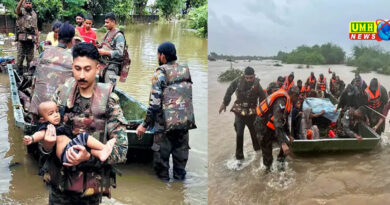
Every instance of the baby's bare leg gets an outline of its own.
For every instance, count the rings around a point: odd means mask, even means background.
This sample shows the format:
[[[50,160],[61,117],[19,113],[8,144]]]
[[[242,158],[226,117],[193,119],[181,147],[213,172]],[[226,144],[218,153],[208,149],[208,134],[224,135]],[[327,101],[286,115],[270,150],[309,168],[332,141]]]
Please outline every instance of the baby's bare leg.
[[[105,145],[96,139],[92,137],[89,137],[87,143],[87,145],[90,149],[91,147],[91,154],[96,157],[100,159],[100,161],[105,161],[110,155],[115,144],[116,140],[116,138],[110,139]],[[93,147],[100,147],[101,144],[104,147],[101,149],[97,149]]]
[[[96,150],[103,150],[105,146],[105,144],[104,144],[92,136],[88,136],[87,142],[87,146],[91,149]]]

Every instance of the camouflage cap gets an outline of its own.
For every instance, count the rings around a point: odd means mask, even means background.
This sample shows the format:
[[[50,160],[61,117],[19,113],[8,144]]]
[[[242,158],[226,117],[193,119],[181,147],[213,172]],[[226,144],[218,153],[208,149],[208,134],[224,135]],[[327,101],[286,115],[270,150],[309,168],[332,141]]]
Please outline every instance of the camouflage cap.
[[[24,0],[24,3],[32,3],[32,0]]]

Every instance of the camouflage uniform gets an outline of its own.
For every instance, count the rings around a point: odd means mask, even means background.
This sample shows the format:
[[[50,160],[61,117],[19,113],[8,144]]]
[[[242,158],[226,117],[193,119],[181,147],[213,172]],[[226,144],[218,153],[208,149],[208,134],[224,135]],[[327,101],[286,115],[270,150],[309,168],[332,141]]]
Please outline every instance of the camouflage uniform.
[[[348,109],[344,114],[344,115],[341,120],[341,124],[342,128],[341,136],[351,138],[355,138],[354,134],[358,132],[358,129],[359,121],[353,118],[355,117],[350,113],[352,109]]]
[[[36,42],[36,38],[37,22],[37,16],[35,11],[31,10],[31,12],[27,12],[24,8],[21,8],[21,14],[19,14],[17,20],[16,19],[17,34],[16,38],[17,42],[17,60],[18,73],[21,74],[23,73],[23,62],[26,57],[27,67],[28,68],[30,67],[30,63],[33,59],[34,55],[34,43]]]
[[[340,80],[337,81],[337,79],[334,85],[334,92],[332,93],[336,98],[340,98],[339,97],[345,88],[345,84],[344,81]]]
[[[261,117],[257,116],[255,123],[256,131],[260,134],[261,140],[260,138],[260,143],[262,151],[263,159],[263,164],[269,169],[271,166],[273,161],[272,148],[273,142],[276,142],[280,146],[284,143],[288,144],[290,142],[286,136],[290,136],[290,132],[288,126],[288,114],[284,111],[286,104],[286,100],[283,98],[277,98],[270,109],[265,116]],[[272,130],[268,127],[266,125],[272,115],[274,118],[273,123],[276,130]],[[283,150],[281,148],[277,159],[283,161],[285,158]]]
[[[151,131],[155,133],[152,149],[154,152],[153,166],[158,177],[165,180],[169,180],[169,158],[172,153],[173,161],[173,175],[175,179],[183,180],[186,174],[185,168],[188,160],[189,150],[189,137],[188,130],[196,127],[194,123],[179,129],[177,127],[171,130],[167,130],[166,124],[172,123],[167,120],[175,120],[191,122],[191,120],[183,119],[179,116],[179,118],[175,118],[176,113],[170,113],[166,111],[170,108],[165,106],[164,95],[170,80],[173,70],[182,70],[182,68],[188,69],[188,67],[179,65],[174,62],[171,62],[159,67],[154,74],[152,81],[152,89],[150,95],[150,101],[145,120],[144,120],[143,125],[146,129],[148,127]],[[185,110],[189,115],[193,117],[192,109],[192,103],[190,108]],[[173,73],[173,75],[179,75],[181,74]]]
[[[337,105],[337,109],[342,108],[343,110],[342,114],[343,113],[349,108],[351,107],[357,109],[361,106],[363,106],[367,104],[367,97],[360,91],[358,87],[352,84],[349,84],[345,90],[341,93],[339,100],[339,104]]]
[[[228,106],[231,100],[231,96],[235,91],[237,98],[231,110],[231,111],[235,113],[235,120],[234,125],[236,133],[236,159],[244,159],[243,147],[243,143],[244,131],[246,125],[250,132],[253,147],[255,151],[260,150],[260,145],[257,138],[256,131],[254,126],[254,122],[256,117],[256,107],[258,103],[265,99],[265,94],[260,84],[260,80],[256,78],[253,83],[248,83],[243,76],[237,78],[231,83],[226,92],[224,97],[223,104],[226,106]]]
[[[52,97],[59,85],[62,85],[68,78],[72,77],[72,64],[73,58],[70,49],[67,49],[65,45],[60,42],[57,47],[48,46],[42,54],[40,58],[36,58],[33,63],[36,67],[34,75],[33,93],[30,107],[29,112],[35,115],[38,115],[38,107],[40,103],[52,99]]]
[[[110,50],[111,55],[109,57],[104,55],[103,59],[107,62],[108,65],[103,77],[104,78],[104,82],[108,83],[109,82],[116,82],[116,76],[120,75],[121,64],[123,60],[124,53],[126,40],[122,32],[117,28],[114,29],[109,31],[105,34],[105,35],[102,42],[103,48],[107,50]]]
[[[112,165],[118,163],[125,163],[128,146],[127,136],[125,131],[127,122],[123,115],[119,102],[119,98],[115,93],[103,92],[112,89],[108,84],[95,84],[94,93],[91,98],[85,98],[80,95],[76,84],[74,78],[70,78],[62,87],[58,89],[54,97],[56,102],[60,105],[60,112],[64,113],[64,124],[71,127],[73,136],[85,131],[105,144],[107,140],[115,137],[117,139],[112,152],[108,159],[104,163],[92,155],[89,160],[78,165],[73,170],[63,167],[53,151],[43,168],[44,176],[44,180],[50,185],[49,200],[50,204],[62,203],[72,199],[86,201],[86,204],[97,204],[103,195],[110,197],[110,185],[116,187],[115,173]],[[80,182],[81,179],[81,185],[75,182]],[[73,205],[76,202],[72,201]]]

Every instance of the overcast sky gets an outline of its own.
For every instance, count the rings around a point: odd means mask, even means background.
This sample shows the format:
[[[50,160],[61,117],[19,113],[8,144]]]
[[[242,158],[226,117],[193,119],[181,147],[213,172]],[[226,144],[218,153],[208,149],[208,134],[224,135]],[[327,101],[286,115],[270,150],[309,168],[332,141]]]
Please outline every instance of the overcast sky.
[[[380,45],[390,52],[390,41],[381,42],[373,41],[356,41],[349,40],[349,21],[358,20],[374,21],[378,19],[390,19],[390,0],[384,0],[309,0],[209,0],[209,52],[216,52],[220,54],[273,56],[279,51],[290,51],[300,45],[304,44],[310,46],[330,42],[341,46],[349,55],[354,44],[361,44]]]

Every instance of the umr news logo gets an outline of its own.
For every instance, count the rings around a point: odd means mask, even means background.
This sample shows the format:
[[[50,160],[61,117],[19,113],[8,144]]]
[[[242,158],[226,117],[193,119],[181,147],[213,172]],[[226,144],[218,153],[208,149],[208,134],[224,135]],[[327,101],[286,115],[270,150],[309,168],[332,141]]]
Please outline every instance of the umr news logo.
[[[390,23],[389,25],[390,20],[386,21],[381,19],[379,19],[375,21],[351,21],[349,25],[349,38],[352,40],[375,40],[379,41],[386,40],[390,40]]]

